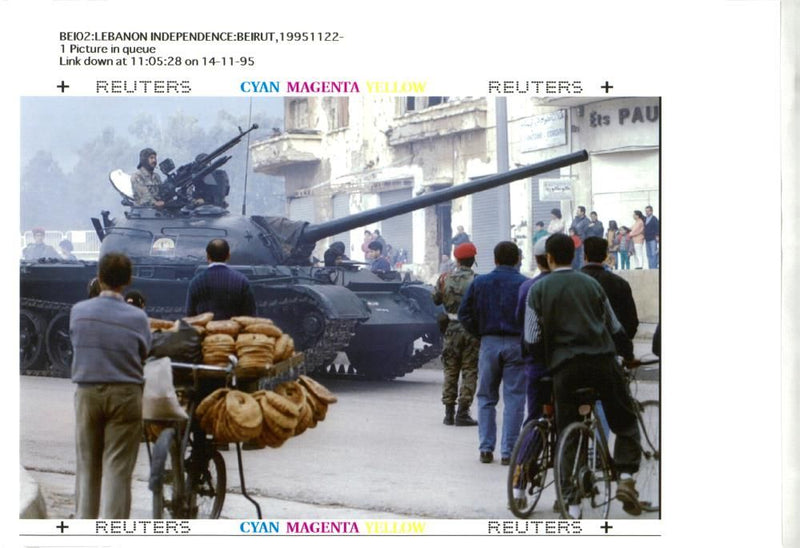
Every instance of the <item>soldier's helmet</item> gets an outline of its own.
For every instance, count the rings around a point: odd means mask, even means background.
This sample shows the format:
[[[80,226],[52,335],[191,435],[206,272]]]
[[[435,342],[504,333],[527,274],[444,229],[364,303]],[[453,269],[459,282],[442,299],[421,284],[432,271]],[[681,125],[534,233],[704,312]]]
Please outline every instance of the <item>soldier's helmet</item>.
[[[148,160],[151,155],[157,155],[156,151],[151,148],[145,148],[140,151],[139,156],[139,162],[137,166],[137,169],[148,165]]]
[[[466,242],[459,245],[455,248],[454,253],[454,257],[457,259],[464,259],[474,257],[477,255],[477,250],[474,244],[470,242]]]

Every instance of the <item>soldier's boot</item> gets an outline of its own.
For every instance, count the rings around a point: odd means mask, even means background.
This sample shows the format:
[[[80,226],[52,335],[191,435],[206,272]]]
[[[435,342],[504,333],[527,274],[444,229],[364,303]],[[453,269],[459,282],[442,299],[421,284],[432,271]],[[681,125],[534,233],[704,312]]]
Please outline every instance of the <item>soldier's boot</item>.
[[[454,425],[455,404],[445,404],[445,414],[443,424],[448,425]]]
[[[455,426],[477,426],[478,423],[469,415],[469,406],[459,404],[457,413],[455,417]]]

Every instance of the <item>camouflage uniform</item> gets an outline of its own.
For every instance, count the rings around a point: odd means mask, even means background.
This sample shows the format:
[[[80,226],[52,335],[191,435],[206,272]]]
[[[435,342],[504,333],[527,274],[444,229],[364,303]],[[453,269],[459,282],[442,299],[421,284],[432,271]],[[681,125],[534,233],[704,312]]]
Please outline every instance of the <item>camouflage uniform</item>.
[[[131,177],[131,183],[133,191],[134,202],[138,205],[153,205],[155,201],[158,201],[161,187],[161,180],[157,173],[150,171],[144,167],[140,167]]]
[[[476,388],[480,339],[468,333],[458,320],[453,320],[452,316],[444,335],[444,346],[442,354],[442,360],[444,368],[444,380],[442,402],[446,405],[458,404],[468,409],[474,398]],[[452,272],[441,275],[437,283],[433,298],[435,304],[443,304],[446,312],[453,315],[457,314],[462,298],[475,275],[471,267],[459,266]],[[460,394],[458,388],[459,371],[462,376]]]

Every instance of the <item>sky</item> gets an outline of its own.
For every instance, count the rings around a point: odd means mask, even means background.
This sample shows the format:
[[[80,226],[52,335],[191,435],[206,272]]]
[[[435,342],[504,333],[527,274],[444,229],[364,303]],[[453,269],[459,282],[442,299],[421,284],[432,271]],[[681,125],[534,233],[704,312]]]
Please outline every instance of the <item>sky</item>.
[[[189,97],[178,100],[174,98],[134,97],[127,98],[107,97],[20,97],[21,130],[20,141],[21,166],[25,166],[38,150],[49,150],[65,172],[72,170],[77,159],[74,149],[78,145],[100,133],[105,127],[114,127],[119,135],[126,135],[129,127],[141,113],[149,113],[157,123],[164,121],[179,111],[197,118],[201,127],[213,126],[219,112],[224,110],[232,114],[246,116],[250,109],[250,99],[242,97]],[[271,116],[283,118],[283,98],[252,98],[252,111],[264,110]],[[137,161],[138,148],[131,153],[132,163]]]

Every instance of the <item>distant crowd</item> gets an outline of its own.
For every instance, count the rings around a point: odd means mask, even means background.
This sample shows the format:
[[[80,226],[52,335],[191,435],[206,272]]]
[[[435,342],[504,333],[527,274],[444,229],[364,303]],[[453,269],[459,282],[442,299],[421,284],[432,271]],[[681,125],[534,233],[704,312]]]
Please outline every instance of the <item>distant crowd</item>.
[[[533,238],[534,243],[546,235],[561,233],[568,234],[573,240],[576,250],[574,268],[581,268],[583,242],[589,237],[598,237],[607,239],[609,255],[606,263],[612,269],[640,269],[644,268],[655,269],[659,268],[660,227],[658,218],[654,215],[652,206],[646,205],[644,214],[639,210],[634,210],[632,216],[633,222],[631,228],[625,225],[619,226],[616,220],[608,220],[608,228],[604,229],[603,221],[599,220],[597,211],[591,211],[587,219],[585,206],[579,206],[569,228],[567,228],[560,209],[552,209],[550,221],[546,229],[542,221],[537,222]]]

